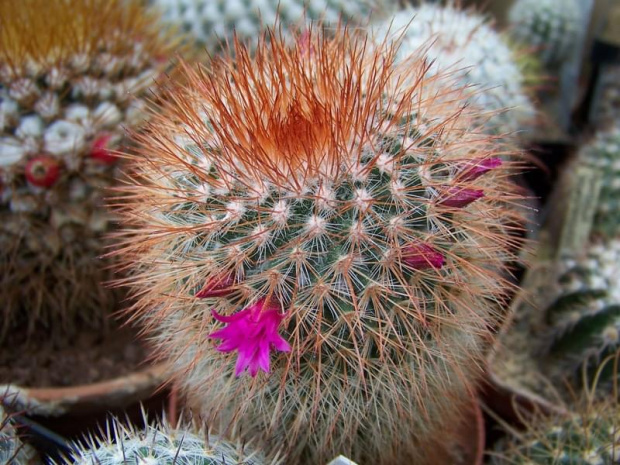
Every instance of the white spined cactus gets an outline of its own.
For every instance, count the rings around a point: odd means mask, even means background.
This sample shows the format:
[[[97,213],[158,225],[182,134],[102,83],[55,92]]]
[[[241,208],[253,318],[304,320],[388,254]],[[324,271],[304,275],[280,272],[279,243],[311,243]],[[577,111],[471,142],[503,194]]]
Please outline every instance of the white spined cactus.
[[[100,436],[90,436],[85,444],[76,443],[70,456],[60,461],[61,465],[122,465],[126,464],[147,465],[253,465],[274,464],[277,462],[267,462],[260,453],[251,451],[243,444],[224,440],[203,430],[188,426],[173,427],[165,420],[147,425],[145,429],[139,429],[133,426],[126,426],[115,418],[107,426]]]
[[[512,27],[512,35],[519,42],[530,46],[536,49],[542,62],[549,66],[557,65],[566,59],[574,49],[580,36],[580,30],[582,26],[580,0],[517,0],[513,5],[509,13],[509,21]]]
[[[364,23],[372,12],[388,10],[395,1],[391,0],[151,0],[151,3],[162,11],[164,19],[194,39],[198,44],[210,51],[216,51],[227,42],[231,42],[234,34],[242,41],[253,47],[262,30],[267,27],[272,27],[278,23],[282,26],[282,32],[288,37],[287,29],[303,26],[307,22],[320,21],[326,24],[336,24],[341,20],[355,24]]]
[[[525,129],[535,116],[535,110],[526,86],[527,76],[515,53],[485,17],[459,8],[450,3],[445,6],[438,4],[424,4],[416,8],[404,9],[388,20],[376,24],[372,32],[375,41],[392,40],[401,41],[397,60],[403,61],[422,48],[426,49],[429,62],[429,74],[452,73],[460,85],[471,87],[470,101],[488,113],[489,118],[487,125],[491,130],[504,133]]]

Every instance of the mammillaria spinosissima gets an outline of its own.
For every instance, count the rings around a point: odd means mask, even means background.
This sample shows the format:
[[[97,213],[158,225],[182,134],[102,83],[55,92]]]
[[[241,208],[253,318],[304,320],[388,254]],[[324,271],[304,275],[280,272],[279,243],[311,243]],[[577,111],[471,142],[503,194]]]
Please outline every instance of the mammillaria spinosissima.
[[[472,11],[463,10],[452,2],[431,4],[423,3],[420,7],[403,9],[391,17],[375,24],[373,34],[376,41],[382,42],[387,37],[400,43],[397,59],[403,60],[413,53],[419,53],[420,48],[424,47],[429,60],[429,74],[450,73],[458,79],[459,85],[471,87],[470,101],[489,113],[481,114],[490,130],[505,133],[526,129],[532,122],[536,112],[527,88],[529,77],[516,53],[492,26],[487,18]]]
[[[149,423],[143,430],[133,426],[127,426],[115,419],[109,422],[100,435],[91,435],[86,444],[79,442],[75,444],[73,453],[61,462],[64,465],[115,465],[134,464],[157,465],[261,465],[276,464],[276,462],[267,462],[262,454],[252,450],[251,446],[225,440],[189,425],[173,427],[164,419],[156,423]]]
[[[510,9],[509,18],[512,27],[511,34],[520,43],[526,44],[536,49],[543,63],[549,66],[556,66],[566,59],[575,48],[580,37],[580,30],[582,26],[582,13],[579,0],[517,0]]]
[[[478,378],[485,345],[508,286],[503,277],[515,249],[510,223],[520,215],[505,205],[518,198],[498,155],[512,151],[495,137],[474,129],[477,115],[463,103],[463,91],[443,86],[427,75],[425,61],[417,57],[395,66],[393,49],[371,49],[363,38],[339,28],[331,40],[306,31],[290,49],[276,36],[258,46],[254,58],[239,44],[232,56],[214,59],[210,70],[183,68],[188,85],[174,87],[140,139],[140,148],[133,157],[134,185],[129,187],[125,220],[129,232],[122,254],[133,271],[127,282],[134,287],[137,303],[127,312],[142,323],[162,355],[171,361],[174,374],[207,421],[219,419],[237,434],[263,433],[263,439],[283,450],[289,463],[323,463],[341,453],[361,463],[440,463],[450,446],[452,432]]]
[[[119,165],[113,151],[120,145],[126,127],[135,127],[144,117],[146,90],[163,70],[168,47],[157,29],[154,16],[144,11],[137,0],[26,0],[18,2],[9,1],[0,3],[0,261],[2,316],[1,333],[25,321],[31,330],[39,324],[68,335],[79,321],[99,327],[104,316],[114,305],[114,295],[100,283],[112,277],[106,269],[110,263],[97,257],[105,252],[103,234],[111,228],[114,215],[104,207],[105,188],[114,184]]]
[[[340,20],[354,24],[366,23],[372,12],[378,13],[391,10],[395,2],[388,0],[217,0],[151,0],[152,4],[160,8],[163,14],[163,19],[175,26],[209,51],[219,50],[226,42],[232,43],[233,33],[243,42],[247,43],[250,47],[254,47],[263,29],[273,27],[277,22],[282,28],[282,32],[288,37],[292,37],[287,30],[291,28],[300,28],[306,23],[319,20],[324,24],[337,24]]]

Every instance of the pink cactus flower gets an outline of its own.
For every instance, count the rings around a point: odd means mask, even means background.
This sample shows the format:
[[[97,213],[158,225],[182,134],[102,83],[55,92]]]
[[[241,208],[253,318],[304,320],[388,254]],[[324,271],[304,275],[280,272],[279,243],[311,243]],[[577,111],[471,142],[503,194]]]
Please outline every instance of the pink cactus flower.
[[[265,299],[261,299],[250,307],[230,316],[223,316],[214,311],[212,313],[215,319],[228,325],[224,328],[210,334],[209,338],[222,339],[222,343],[216,347],[219,352],[239,351],[234,374],[238,377],[248,368],[251,376],[255,377],[259,369],[269,374],[270,368],[270,352],[272,348],[282,352],[288,352],[291,348],[287,341],[278,334],[278,328],[284,316],[280,313],[279,308],[271,304],[267,304]]]
[[[502,162],[501,158],[497,157],[492,158],[476,159],[466,163],[460,172],[460,179],[468,181],[474,180],[494,169],[501,166]]]
[[[439,200],[438,204],[447,207],[462,208],[479,199],[484,196],[484,191],[479,189],[472,189],[460,187],[452,187],[447,189]]]
[[[199,292],[195,294],[195,297],[200,298],[222,297],[228,295],[231,291],[231,287],[234,282],[232,276],[227,275],[210,280],[205,285]]]
[[[445,262],[445,258],[443,254],[438,251],[428,244],[420,243],[408,245],[403,251],[403,263],[411,268],[419,270],[427,269],[431,268],[438,269],[442,268]]]

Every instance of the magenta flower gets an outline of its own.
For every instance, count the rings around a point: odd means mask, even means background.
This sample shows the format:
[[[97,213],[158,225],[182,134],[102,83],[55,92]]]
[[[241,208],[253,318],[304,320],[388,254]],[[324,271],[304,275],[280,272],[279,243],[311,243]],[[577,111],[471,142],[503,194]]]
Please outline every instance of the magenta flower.
[[[472,189],[460,187],[451,187],[446,190],[438,203],[443,206],[449,207],[462,208],[479,199],[484,196],[484,191],[479,189]]]
[[[232,276],[228,275],[211,280],[207,282],[205,286],[199,292],[194,295],[198,298],[203,298],[220,297],[228,295],[231,291],[231,287],[233,283]]]
[[[225,327],[210,334],[209,338],[222,339],[222,343],[216,347],[219,352],[239,351],[234,374],[239,377],[248,366],[251,377],[255,377],[260,367],[267,374],[270,370],[270,351],[272,347],[277,351],[288,352],[291,348],[287,341],[278,334],[278,328],[284,316],[276,306],[266,303],[266,299],[261,299],[250,307],[230,316],[223,316],[212,310],[213,317],[218,321],[229,324]]]
[[[431,268],[438,269],[442,268],[445,262],[445,258],[443,254],[438,251],[428,244],[421,243],[409,245],[403,250],[403,263],[412,268],[419,270]]]
[[[502,164],[501,158],[497,157],[492,158],[476,159],[467,162],[460,172],[460,179],[468,181],[474,180],[492,170],[498,167]]]

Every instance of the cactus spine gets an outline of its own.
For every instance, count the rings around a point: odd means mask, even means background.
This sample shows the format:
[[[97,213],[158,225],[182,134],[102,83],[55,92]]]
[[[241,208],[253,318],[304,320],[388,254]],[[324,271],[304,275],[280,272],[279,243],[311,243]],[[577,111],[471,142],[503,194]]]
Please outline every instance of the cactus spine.
[[[28,445],[22,443],[15,429],[11,423],[11,419],[0,403],[0,463],[10,465],[34,465],[40,463],[36,452]]]
[[[146,90],[165,65],[162,59],[166,47],[150,15],[134,0],[26,0],[22,2],[2,2],[0,6],[0,262],[2,314],[1,333],[24,321],[31,328],[40,325],[70,333],[80,321],[98,327],[107,311],[114,307],[114,296],[100,284],[110,278],[105,262],[98,258],[104,251],[103,233],[109,231],[114,217],[104,206],[104,189],[114,183],[118,167],[117,158],[113,152],[120,145],[126,127],[135,127],[143,119]]]
[[[509,21],[512,27],[512,35],[519,42],[530,46],[538,50],[541,61],[548,66],[560,65],[567,58],[577,45],[582,27],[581,10],[579,0],[517,0],[509,12]]]
[[[490,130],[505,133],[524,129],[535,117],[535,109],[526,89],[529,78],[515,51],[514,52],[484,16],[458,8],[449,1],[446,5],[425,3],[415,8],[408,8],[398,12],[391,18],[376,24],[373,34],[380,43],[387,37],[401,42],[397,58],[403,60],[423,47],[429,57],[429,74],[447,73],[462,86],[470,87],[470,100],[488,113],[482,116]]]
[[[128,313],[143,322],[195,404],[208,420],[230,419],[229,428],[242,435],[264,430],[264,439],[284,450],[289,463],[321,463],[341,453],[360,463],[439,463],[450,444],[450,433],[480,373],[484,340],[491,336],[489,328],[507,285],[500,275],[512,258],[508,221],[517,214],[501,206],[516,196],[498,156],[503,147],[494,137],[472,130],[474,117],[459,100],[462,90],[445,89],[425,74],[424,59],[395,66],[393,50],[371,50],[364,39],[339,29],[332,40],[310,34],[289,49],[278,40],[259,45],[254,59],[239,45],[234,56],[215,60],[211,71],[186,69],[187,86],[172,89],[169,101],[154,118],[133,161],[137,175],[126,217],[130,229],[139,231],[140,241],[128,236],[122,253],[135,270],[128,282],[135,286],[138,302]]]
[[[201,46],[213,51],[220,49],[227,41],[232,44],[233,32],[242,41],[254,46],[263,29],[279,23],[285,36],[290,37],[289,28],[298,28],[311,21],[321,21],[325,24],[337,24],[339,20],[352,23],[363,23],[373,11],[382,11],[390,9],[390,1],[384,0],[231,0],[152,0],[152,4],[156,5],[162,10],[164,19],[191,37]]]
[[[133,426],[126,426],[117,420],[111,421],[100,436],[90,436],[86,444],[76,443],[72,454],[61,463],[65,465],[113,465],[136,464],[171,465],[267,465],[267,462],[260,453],[254,452],[247,446],[225,440],[190,426],[172,427],[165,419],[158,423],[147,425],[145,429],[140,430]]]

